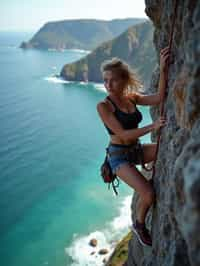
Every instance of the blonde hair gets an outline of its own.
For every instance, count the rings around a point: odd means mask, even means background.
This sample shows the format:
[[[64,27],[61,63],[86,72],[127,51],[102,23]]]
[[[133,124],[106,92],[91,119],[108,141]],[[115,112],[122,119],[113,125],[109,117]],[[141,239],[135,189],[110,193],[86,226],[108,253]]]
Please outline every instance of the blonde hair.
[[[133,69],[125,62],[119,58],[115,57],[110,60],[106,60],[102,63],[100,68],[102,73],[105,71],[112,71],[119,75],[125,82],[126,87],[125,90],[125,94],[130,94],[139,91],[139,89],[143,87],[143,86],[137,75]]]

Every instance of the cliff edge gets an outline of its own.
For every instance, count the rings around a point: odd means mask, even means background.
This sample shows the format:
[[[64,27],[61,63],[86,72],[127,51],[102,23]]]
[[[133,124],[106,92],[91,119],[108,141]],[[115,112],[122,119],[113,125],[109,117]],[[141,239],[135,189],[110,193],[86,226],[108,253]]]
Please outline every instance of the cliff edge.
[[[157,199],[150,211],[147,218],[147,225],[152,231],[153,244],[152,248],[144,248],[140,245],[135,237],[129,242],[129,251],[126,266],[191,266],[200,266],[200,149],[200,48],[200,0],[185,0],[179,2],[176,16],[176,20],[173,44],[173,51],[174,61],[170,68],[168,94],[165,105],[168,124],[162,131],[162,135],[156,168],[156,174],[154,178],[154,186],[156,193]],[[146,13],[152,21],[155,27],[154,34],[154,43],[157,53],[157,61],[159,57],[160,50],[168,44],[171,25],[175,0],[146,0]],[[159,74],[159,68],[153,74],[150,91],[156,91],[158,86]],[[135,214],[135,207],[138,195],[135,193],[132,204],[132,217],[134,220]],[[158,106],[151,108],[151,114],[154,120],[158,117]],[[156,141],[155,136],[152,136],[152,141]]]

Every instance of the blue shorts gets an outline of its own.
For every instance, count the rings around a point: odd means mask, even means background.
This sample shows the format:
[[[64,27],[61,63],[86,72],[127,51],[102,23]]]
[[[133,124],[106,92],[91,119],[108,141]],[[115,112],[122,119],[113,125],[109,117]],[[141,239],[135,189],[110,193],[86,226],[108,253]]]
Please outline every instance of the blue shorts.
[[[116,172],[122,165],[127,164],[131,165],[131,164],[135,165],[136,164],[140,164],[142,163],[143,155],[143,151],[142,146],[139,141],[135,144],[131,144],[127,145],[121,144],[112,144],[110,143],[108,147],[108,161],[112,170],[112,174],[116,174]],[[131,147],[131,154],[128,155],[126,152],[123,152],[124,148],[128,148],[129,150]],[[118,154],[114,154],[112,155],[111,153],[116,151],[120,151],[121,149],[122,153]]]

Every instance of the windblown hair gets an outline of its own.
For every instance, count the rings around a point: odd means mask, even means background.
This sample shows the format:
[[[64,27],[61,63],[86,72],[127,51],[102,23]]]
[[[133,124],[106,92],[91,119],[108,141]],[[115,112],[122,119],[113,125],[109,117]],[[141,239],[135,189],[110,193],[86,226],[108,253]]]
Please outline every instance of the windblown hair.
[[[113,71],[118,75],[124,80],[126,89],[125,90],[125,94],[130,94],[139,91],[139,89],[143,87],[142,83],[141,82],[138,77],[138,76],[135,72],[127,63],[120,59],[116,57],[115,57],[110,60],[106,60],[102,63],[100,68],[102,73],[105,71]]]

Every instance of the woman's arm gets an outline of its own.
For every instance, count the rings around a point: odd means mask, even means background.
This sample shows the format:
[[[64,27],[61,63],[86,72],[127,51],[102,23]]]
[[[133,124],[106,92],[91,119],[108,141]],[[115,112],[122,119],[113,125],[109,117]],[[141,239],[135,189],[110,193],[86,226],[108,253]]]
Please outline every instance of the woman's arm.
[[[113,114],[109,109],[107,105],[103,102],[99,102],[101,103],[97,104],[97,110],[101,119],[105,125],[109,127],[114,133],[116,135],[121,139],[124,141],[134,141],[138,138],[154,130],[155,130],[164,125],[165,121],[163,118],[158,120],[155,122],[151,124],[141,128],[133,129],[126,130],[122,128],[121,124],[119,122]]]
[[[158,92],[154,94],[148,95],[144,95],[139,93],[135,93],[134,95],[135,96],[130,96],[131,98],[134,97],[135,100],[137,104],[142,105],[157,105],[161,103],[165,96],[165,87],[166,83],[165,76],[165,71],[168,59],[169,59],[169,47],[165,47],[165,48],[161,50],[160,55],[160,75],[158,88]]]
[[[134,97],[133,98],[137,104],[142,105],[158,105],[161,101],[161,94],[159,93],[147,95],[145,95],[138,93],[134,93],[134,96],[130,96],[130,98]]]

